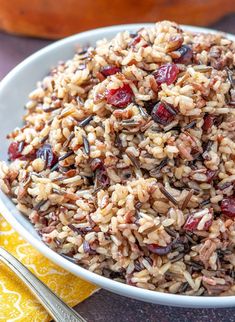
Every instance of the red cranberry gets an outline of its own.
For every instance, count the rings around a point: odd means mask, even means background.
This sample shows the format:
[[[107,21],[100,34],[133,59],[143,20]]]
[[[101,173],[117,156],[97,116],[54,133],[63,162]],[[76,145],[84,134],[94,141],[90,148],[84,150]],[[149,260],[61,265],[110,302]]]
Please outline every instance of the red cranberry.
[[[193,231],[197,229],[198,224],[201,219],[202,218],[194,218],[192,214],[191,216],[188,217],[184,226],[184,229],[188,231]]]
[[[177,113],[174,109],[174,108],[167,104],[165,104],[161,102],[158,102],[154,107],[151,113],[151,115],[154,121],[163,125],[167,125],[168,124],[172,121],[174,117]]]
[[[207,183],[211,183],[213,181],[217,174],[217,171],[215,170],[207,170],[206,174],[207,178]]]
[[[168,85],[174,83],[177,78],[179,71],[178,66],[172,63],[168,63],[161,66],[159,68],[156,72],[153,73],[153,75],[158,85],[162,85],[160,84],[165,83]]]
[[[50,168],[58,162],[58,158],[57,157],[53,152],[52,148],[50,144],[45,144],[37,150],[36,155],[37,158],[40,158],[44,160],[47,168]]]
[[[204,122],[202,128],[205,132],[209,132],[210,131],[212,126],[213,126],[215,117],[210,115],[206,115],[204,118]]]
[[[121,107],[119,108],[125,107],[130,103],[131,103],[133,97],[133,93],[131,88],[128,84],[124,84],[123,87],[115,89],[108,90],[106,96],[107,99],[107,103],[112,105],[116,107]]]
[[[8,150],[9,159],[12,161],[14,161],[14,160],[19,158],[23,156],[22,155],[21,153],[24,147],[24,142],[13,142],[9,145]]]
[[[221,205],[221,210],[224,215],[230,218],[235,218],[235,195],[232,196],[228,197],[227,197],[222,200]]]
[[[202,218],[203,217],[198,218],[194,218],[193,214],[192,216],[191,214],[187,219],[185,225],[184,223],[184,228],[186,231],[190,231],[192,232],[196,230],[197,230],[198,225]],[[209,219],[209,220],[205,222],[204,226],[204,230],[208,230],[212,223],[212,219]]]
[[[166,255],[171,252],[172,246],[171,244],[168,245],[164,247],[160,246],[156,244],[148,244],[147,247],[149,251],[153,253],[161,256]]]
[[[177,50],[178,51],[180,52],[180,57],[175,59],[174,60],[175,63],[183,64],[187,64],[186,65],[191,63],[192,61],[193,56],[193,52],[191,48],[189,46],[185,45],[184,45]]]
[[[102,68],[101,69],[100,73],[101,72],[103,76],[107,77],[115,74],[121,72],[121,69],[119,67],[115,66],[106,66]]]

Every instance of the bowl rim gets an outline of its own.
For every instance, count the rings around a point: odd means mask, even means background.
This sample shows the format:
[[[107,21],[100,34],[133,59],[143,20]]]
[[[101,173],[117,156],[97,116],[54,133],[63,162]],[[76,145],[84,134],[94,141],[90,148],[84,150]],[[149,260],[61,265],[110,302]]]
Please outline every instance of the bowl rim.
[[[121,283],[92,272],[73,263],[63,257],[51,249],[39,239],[29,233],[26,228],[19,223],[6,205],[9,201],[7,196],[2,192],[0,192],[0,211],[3,216],[18,233],[41,253],[53,262],[68,271],[92,283],[102,287],[112,292],[125,296],[152,303],[182,307],[206,308],[213,307],[228,307],[235,306],[235,296],[209,297],[181,295],[148,290]],[[82,32],[59,40],[43,48],[31,55],[20,63],[7,74],[0,83],[0,93],[11,81],[19,73],[27,66],[34,63],[34,60],[40,56],[46,55],[53,50],[59,50],[60,47],[72,45],[76,40],[79,44],[79,38],[86,36],[87,37],[96,37],[97,40],[105,36],[105,34],[111,31],[118,33],[118,32],[130,29],[138,30],[142,27],[146,27],[153,26],[153,23],[139,23],[137,24],[129,24],[117,25],[94,29]],[[207,32],[214,33],[221,32],[213,29],[181,25],[186,30],[198,32]],[[235,41],[235,36],[231,34],[222,32],[229,38]],[[20,214],[15,207],[14,212]]]

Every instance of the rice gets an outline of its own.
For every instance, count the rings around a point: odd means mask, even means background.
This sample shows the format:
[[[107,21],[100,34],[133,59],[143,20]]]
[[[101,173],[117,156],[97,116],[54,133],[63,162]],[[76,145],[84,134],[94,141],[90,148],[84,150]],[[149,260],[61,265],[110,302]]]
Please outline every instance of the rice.
[[[221,34],[206,34],[184,31],[176,23],[164,21],[131,34],[127,31],[120,33],[110,40],[99,40],[95,47],[77,50],[73,58],[65,62],[61,62],[41,81],[29,96],[24,128],[16,129],[7,136],[12,141],[8,151],[10,163],[0,162],[0,185],[2,190],[12,198],[19,210],[27,216],[46,244],[60,254],[95,273],[135,286],[156,291],[192,295],[235,295],[234,275],[235,257],[235,199],[234,194],[235,170],[235,99],[234,86],[235,44]]]

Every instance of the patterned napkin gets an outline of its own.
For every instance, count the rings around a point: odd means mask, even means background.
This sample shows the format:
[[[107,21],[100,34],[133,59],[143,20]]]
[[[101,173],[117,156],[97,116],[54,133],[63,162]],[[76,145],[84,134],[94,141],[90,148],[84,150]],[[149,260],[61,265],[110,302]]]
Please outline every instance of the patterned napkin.
[[[77,277],[69,273],[52,263],[26,242],[14,231],[0,214],[0,246],[2,246],[21,261],[26,266],[69,305],[74,306],[88,297],[97,289],[94,285],[84,281]],[[10,270],[4,264],[0,263],[0,321],[19,322],[24,321],[31,322],[44,322],[52,320],[44,309],[17,276]]]

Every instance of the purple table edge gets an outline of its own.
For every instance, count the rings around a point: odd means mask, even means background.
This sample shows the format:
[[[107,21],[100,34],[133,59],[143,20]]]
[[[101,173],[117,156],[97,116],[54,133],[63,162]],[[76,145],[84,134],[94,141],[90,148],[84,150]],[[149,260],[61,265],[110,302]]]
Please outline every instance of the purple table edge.
[[[138,321],[152,322],[156,321],[161,322],[218,322],[235,322],[235,308],[217,309],[195,309],[177,308],[146,303],[117,295],[104,290],[100,290],[84,301],[76,306],[76,310],[89,322],[96,321],[103,322],[107,321],[112,322],[140,322]],[[6,34],[2,32],[0,35],[0,80],[15,66],[29,55],[43,47],[51,43],[51,41],[47,40],[19,37]],[[235,33],[235,13],[227,16],[209,27],[226,32]]]

